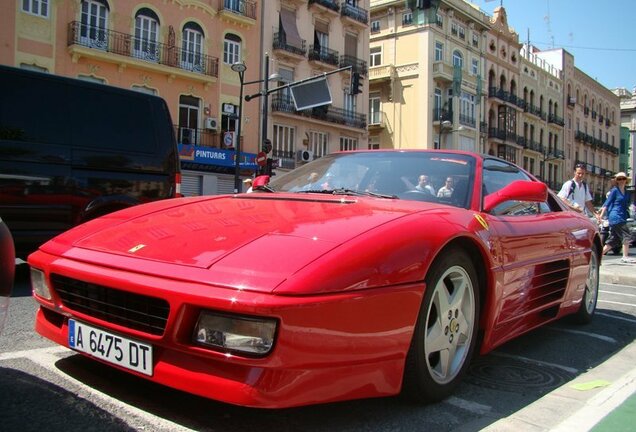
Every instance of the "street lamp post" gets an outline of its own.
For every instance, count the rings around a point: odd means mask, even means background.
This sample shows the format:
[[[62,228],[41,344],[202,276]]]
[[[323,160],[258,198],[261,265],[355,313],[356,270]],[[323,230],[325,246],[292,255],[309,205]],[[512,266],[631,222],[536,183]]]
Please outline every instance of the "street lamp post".
[[[235,160],[234,189],[234,193],[239,193],[241,186],[239,174],[240,169],[241,147],[241,134],[242,112],[243,93],[244,81],[244,74],[247,69],[245,63],[239,62],[241,63],[235,63],[230,66],[232,70],[238,73],[240,82],[240,90],[238,114],[237,126],[236,131]]]

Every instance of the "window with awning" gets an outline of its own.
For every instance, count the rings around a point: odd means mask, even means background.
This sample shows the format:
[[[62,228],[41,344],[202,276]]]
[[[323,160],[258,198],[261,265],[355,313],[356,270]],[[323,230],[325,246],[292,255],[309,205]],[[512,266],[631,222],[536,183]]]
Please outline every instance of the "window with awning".
[[[286,42],[287,44],[299,49],[302,49],[302,40],[297,29],[295,12],[287,9],[282,8],[280,12],[280,25],[284,32],[286,37]]]

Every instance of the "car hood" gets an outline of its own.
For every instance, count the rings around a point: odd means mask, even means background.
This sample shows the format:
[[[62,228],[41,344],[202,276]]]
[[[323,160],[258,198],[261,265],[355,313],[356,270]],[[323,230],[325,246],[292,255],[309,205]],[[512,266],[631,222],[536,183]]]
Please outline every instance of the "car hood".
[[[143,271],[139,260],[149,261],[148,268],[186,266],[195,269],[210,269],[215,283],[237,286],[259,279],[263,290],[270,290],[289,276],[338,246],[374,228],[428,207],[426,203],[370,198],[321,196],[290,194],[242,194],[236,196],[184,199],[177,200],[182,204],[157,209],[155,205],[149,207],[150,211],[141,211],[144,206],[137,206],[126,219],[114,213],[111,223],[96,230],[79,230],[74,239],[68,238],[63,242],[74,248],[61,255],[92,261],[90,251],[98,252],[99,260],[112,257],[108,265],[119,267],[123,257],[135,258],[137,270]]]

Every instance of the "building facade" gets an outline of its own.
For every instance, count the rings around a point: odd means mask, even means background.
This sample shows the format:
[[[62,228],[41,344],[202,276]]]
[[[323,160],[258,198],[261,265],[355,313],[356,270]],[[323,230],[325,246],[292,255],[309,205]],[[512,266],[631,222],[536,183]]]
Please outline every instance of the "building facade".
[[[313,0],[307,1],[291,0],[267,1],[267,9],[263,8],[261,44],[262,59],[261,80],[273,73],[277,78],[267,87],[281,87],[280,91],[273,92],[265,101],[261,114],[265,119],[262,126],[265,131],[261,138],[270,140],[273,148],[270,156],[273,160],[277,171],[286,171],[329,153],[341,150],[351,150],[367,148],[367,88],[368,68],[369,0]],[[321,75],[325,77],[331,98],[332,104],[297,110],[292,91],[285,85]],[[354,73],[359,74],[362,92],[352,91],[351,80]]]
[[[75,0],[63,2],[44,0],[25,2],[15,0],[4,12],[3,24],[0,28],[0,38],[5,41],[0,48],[0,63],[81,79],[154,94],[165,99],[171,112],[182,159],[183,193],[193,195],[232,192],[234,184],[234,150],[238,133],[239,77],[231,68],[232,63],[244,61],[257,77],[259,49],[246,41],[259,39],[258,3],[250,0],[214,0],[210,1],[178,0],[171,2],[152,0],[141,2],[133,0]],[[245,105],[243,117],[243,151],[254,154],[257,150],[257,141],[245,139],[258,133],[258,107]],[[246,164],[242,175],[249,175],[255,164]]]
[[[369,101],[369,140],[371,148],[441,148],[483,151],[480,138],[480,123],[483,101],[484,37],[488,27],[488,16],[464,1],[434,2],[439,7],[426,10],[408,8],[407,2],[396,0],[371,1],[371,13]]]
[[[563,49],[552,49],[533,53],[538,57],[562,71],[564,118],[564,134],[565,170],[563,180],[567,180],[572,174],[576,163],[585,163],[588,173],[587,181],[596,204],[601,204],[610,185],[612,175],[618,171],[619,131],[619,99],[611,91],[576,67],[574,56]]]
[[[628,173],[632,187],[636,186],[636,181],[635,177],[636,173],[636,154],[635,150],[636,144],[636,94],[624,88],[613,89],[613,93],[619,97],[620,101],[620,111],[621,137],[619,153],[619,166],[618,170]]]

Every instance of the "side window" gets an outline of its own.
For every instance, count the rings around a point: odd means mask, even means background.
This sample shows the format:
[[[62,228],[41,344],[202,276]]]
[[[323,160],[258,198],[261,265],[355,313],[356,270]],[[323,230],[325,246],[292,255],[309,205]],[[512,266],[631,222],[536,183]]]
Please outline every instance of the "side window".
[[[515,166],[504,161],[492,159],[485,159],[483,169],[483,196],[496,192],[516,180],[532,181],[525,173]],[[530,215],[550,212],[553,207],[549,204],[549,200],[545,202],[539,203],[511,200],[500,204],[491,211],[491,214],[499,216],[515,216]]]

